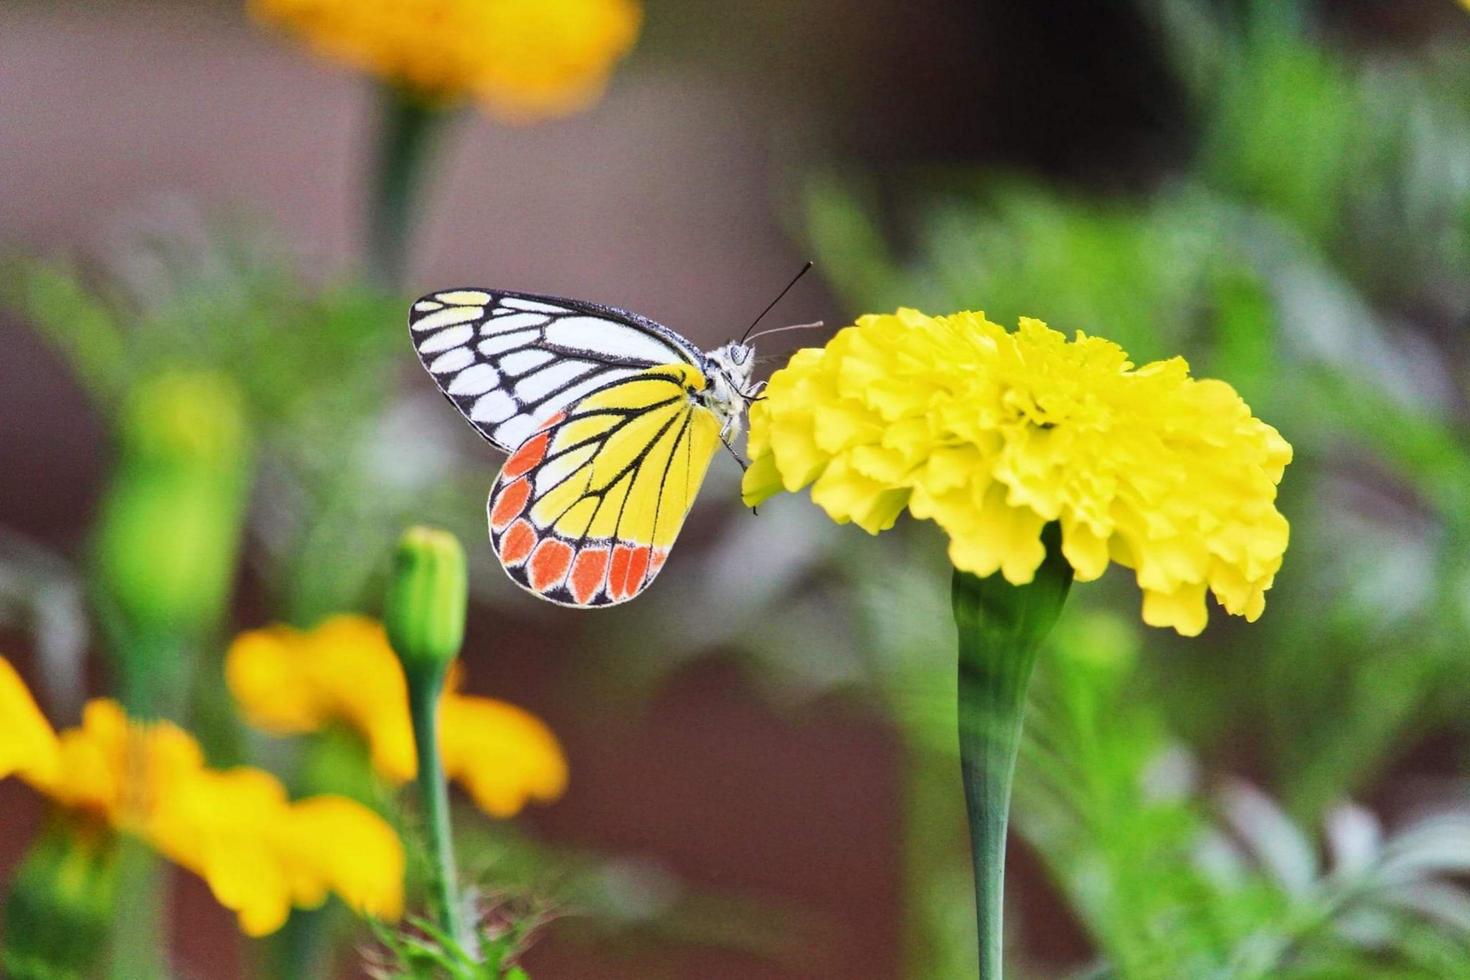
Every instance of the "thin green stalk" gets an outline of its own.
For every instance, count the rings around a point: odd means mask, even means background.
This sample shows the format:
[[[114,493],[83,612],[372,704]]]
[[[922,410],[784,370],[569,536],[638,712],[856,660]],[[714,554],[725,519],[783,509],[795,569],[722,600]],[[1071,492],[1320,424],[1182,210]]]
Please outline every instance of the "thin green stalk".
[[[115,980],[168,976],[169,929],[165,909],[167,890],[164,867],[154,852],[133,837],[119,837],[109,974]],[[187,644],[177,638],[149,632],[114,638],[112,646],[117,667],[116,688],[128,717],[145,722],[181,716],[189,671]],[[137,768],[145,764],[138,739],[130,736],[127,750],[125,788],[135,790],[146,785],[146,776]]]
[[[1072,570],[1060,553],[1060,532],[1054,523],[1042,534],[1048,553],[1031,584],[1013,587],[998,574],[983,579],[956,569],[953,581],[953,607],[958,633],[958,720],[962,777],[969,818],[976,902],[980,980],[999,980],[1003,975],[1003,912],[1005,849],[1012,782],[1029,682],[1039,647],[1059,614],[1072,580]]]
[[[368,269],[378,283],[391,289],[401,285],[404,277],[410,239],[414,229],[418,193],[423,181],[424,168],[432,149],[435,133],[446,114],[397,87],[385,85],[381,89],[379,126],[368,216]]]
[[[165,870],[157,856],[144,843],[129,837],[123,837],[118,840],[117,879],[117,900],[114,905],[113,932],[109,976],[114,980],[135,980],[142,977],[163,979],[171,975],[168,963],[169,938],[164,908],[166,897]]]
[[[329,907],[294,910],[280,931],[272,937],[271,947],[260,959],[269,968],[257,970],[256,975],[268,975],[285,980],[301,980],[330,975],[330,941],[332,911]]]
[[[441,929],[448,935],[453,936],[463,949],[473,953],[472,937],[463,919],[453,847],[447,790],[437,738],[438,704],[444,681],[444,671],[423,670],[408,673],[409,702],[418,761],[417,787],[420,797],[429,845],[432,911]]]

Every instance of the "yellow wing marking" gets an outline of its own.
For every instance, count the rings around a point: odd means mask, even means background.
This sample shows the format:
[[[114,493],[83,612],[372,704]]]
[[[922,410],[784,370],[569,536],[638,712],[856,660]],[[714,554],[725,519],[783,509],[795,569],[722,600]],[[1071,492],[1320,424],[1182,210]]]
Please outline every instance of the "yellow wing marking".
[[[535,492],[529,515],[533,524],[570,540],[616,540],[667,549],[675,541],[720,441],[716,416],[692,400],[707,384],[702,372],[690,365],[670,363],[593,393],[573,408],[555,430],[542,463],[534,474]]]

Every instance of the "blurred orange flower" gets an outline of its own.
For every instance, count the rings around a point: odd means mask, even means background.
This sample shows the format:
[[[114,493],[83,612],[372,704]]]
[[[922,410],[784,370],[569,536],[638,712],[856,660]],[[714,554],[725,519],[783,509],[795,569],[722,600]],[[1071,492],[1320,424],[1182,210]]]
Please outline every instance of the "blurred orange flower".
[[[333,724],[344,724],[364,738],[374,767],[383,778],[398,785],[415,777],[417,765],[404,675],[381,624],[367,617],[340,614],[305,632],[280,625],[246,632],[237,637],[226,656],[226,681],[249,723],[278,736],[314,732]],[[501,701],[458,693],[452,683],[441,698],[439,739],[447,776],[460,782],[481,810],[494,817],[511,817],[531,802],[552,803],[566,790],[567,762],[558,741],[545,723],[525,710]]]
[[[221,904],[235,912],[243,932],[254,937],[271,933],[283,925],[292,907],[317,907],[333,892],[361,914],[394,921],[401,915],[405,858],[400,841],[385,820],[360,804],[342,797],[319,796],[292,803],[275,776],[246,766],[221,771],[208,768],[197,741],[170,722],[143,723],[129,720],[116,702],[97,698],[84,707],[82,726],[53,734],[15,670],[0,658],[0,776],[14,772],[59,805],[141,839],[170,860],[202,877]]]
[[[570,114],[589,107],[600,97],[615,63],[633,47],[641,22],[641,6],[633,0],[251,0],[250,9],[258,20],[297,33],[319,54],[354,66],[433,101],[454,102],[470,97],[496,116],[513,122]]]

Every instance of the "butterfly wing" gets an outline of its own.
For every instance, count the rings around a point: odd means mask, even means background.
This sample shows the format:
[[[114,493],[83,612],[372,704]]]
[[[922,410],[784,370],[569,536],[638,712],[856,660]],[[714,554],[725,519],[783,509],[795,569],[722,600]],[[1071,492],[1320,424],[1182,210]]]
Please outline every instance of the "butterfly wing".
[[[705,387],[706,377],[693,365],[668,364],[612,381],[547,420],[509,456],[487,503],[491,540],[504,568],[515,582],[546,599],[575,607],[612,605],[631,599],[649,585],[661,569],[697,493],[720,441],[717,417],[691,397]]]
[[[632,377],[654,366],[675,363],[702,366],[703,356],[697,348],[671,330],[634,313],[574,300],[485,289],[454,289],[429,294],[412,305],[409,318],[410,332],[420,359],[441,391],[484,437],[502,451],[512,452],[548,418],[611,382]]]

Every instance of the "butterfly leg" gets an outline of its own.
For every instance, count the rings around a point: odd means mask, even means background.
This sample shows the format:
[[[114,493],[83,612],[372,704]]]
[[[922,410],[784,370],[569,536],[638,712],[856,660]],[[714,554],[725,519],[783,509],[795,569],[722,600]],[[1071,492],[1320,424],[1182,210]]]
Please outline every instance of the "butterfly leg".
[[[748,468],[750,464],[742,458],[731,444],[725,440],[722,433],[721,442],[729,452],[744,473]]]

